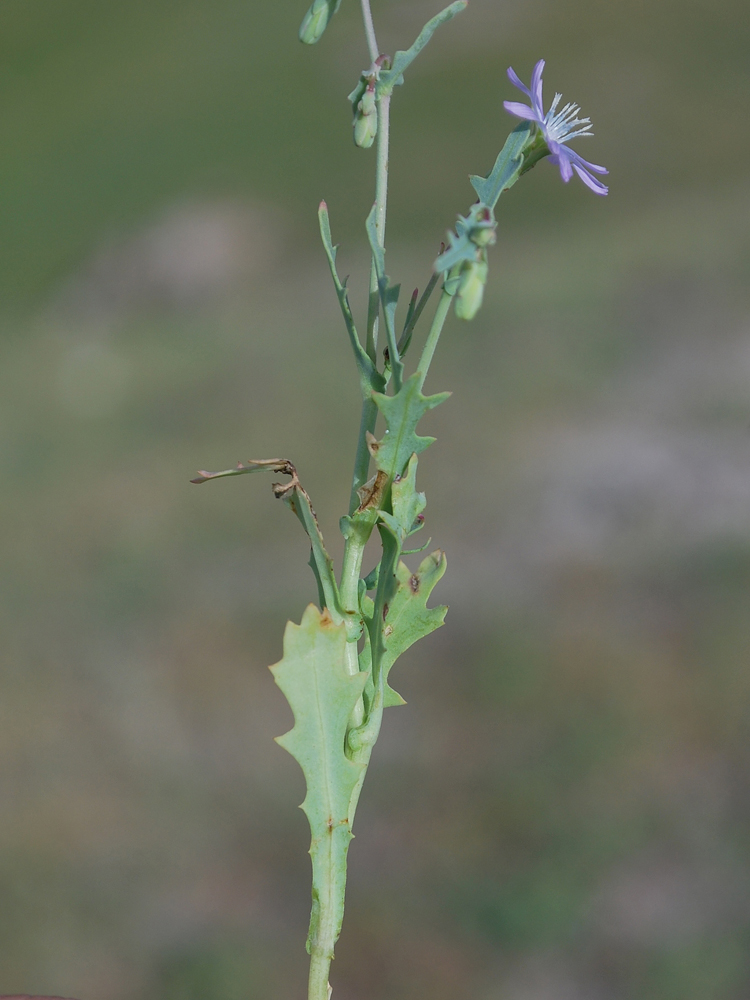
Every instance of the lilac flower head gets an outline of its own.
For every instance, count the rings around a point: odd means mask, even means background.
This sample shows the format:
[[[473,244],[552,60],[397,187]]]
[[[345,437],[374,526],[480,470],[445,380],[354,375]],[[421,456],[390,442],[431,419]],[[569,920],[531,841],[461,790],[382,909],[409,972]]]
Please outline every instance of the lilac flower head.
[[[592,135],[590,118],[579,118],[580,107],[574,103],[567,103],[561,111],[557,111],[562,95],[557,93],[548,111],[544,113],[542,95],[542,77],[545,61],[539,60],[533,70],[530,89],[526,87],[512,68],[508,68],[508,76],[512,83],[530,99],[531,106],[516,102],[504,101],[504,107],[508,112],[522,119],[536,123],[540,129],[551,155],[549,159],[559,167],[562,179],[567,183],[575,171],[584,183],[597,194],[606,195],[609,189],[591,174],[608,174],[607,168],[588,162],[566,145],[573,138]]]

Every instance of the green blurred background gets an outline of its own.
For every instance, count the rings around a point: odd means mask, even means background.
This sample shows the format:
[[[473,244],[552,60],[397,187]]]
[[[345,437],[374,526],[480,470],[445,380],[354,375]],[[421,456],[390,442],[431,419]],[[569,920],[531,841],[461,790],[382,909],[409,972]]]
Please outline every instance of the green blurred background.
[[[547,91],[580,101],[597,134],[581,153],[610,169],[611,195],[601,200],[543,163],[504,198],[486,306],[471,326],[451,320],[429,386],[455,395],[424,422],[439,440],[419,465],[429,502],[427,533],[448,552],[449,570],[435,597],[451,605],[447,626],[415,648],[396,668],[408,707],[389,711],[357,819],[347,917],[332,976],[337,1000],[742,1000],[750,994],[750,614],[750,129],[750,13],[740,0],[563,0],[471,0],[470,8],[436,37],[394,99],[389,270],[409,288],[424,284],[440,238],[473,198],[466,174],[488,170],[511,124],[500,103],[516,96],[503,74],[510,63],[526,79],[537,57],[547,58]],[[0,319],[2,327],[2,691],[0,715],[0,992],[57,993],[85,1000],[245,1000],[304,997],[310,878],[299,768],[271,739],[289,726],[289,713],[265,666],[280,658],[282,628],[314,595],[304,535],[262,479],[189,486],[194,471],[277,454],[295,461],[337,554],[358,420],[357,384],[316,233],[315,206],[325,196],[359,309],[367,276],[362,223],[372,201],[373,155],[352,147],[347,94],[367,61],[356,2],[347,0],[320,45],[310,50],[295,40],[307,0],[4,0],[0,8]],[[440,4],[421,0],[373,0],[382,48],[405,47]]]

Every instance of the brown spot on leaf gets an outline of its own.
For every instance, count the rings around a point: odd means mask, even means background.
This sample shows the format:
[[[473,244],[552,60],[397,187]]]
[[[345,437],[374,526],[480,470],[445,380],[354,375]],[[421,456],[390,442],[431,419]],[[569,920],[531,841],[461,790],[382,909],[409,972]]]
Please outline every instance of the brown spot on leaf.
[[[385,621],[389,610],[389,606],[386,602],[383,607],[382,615],[383,617],[384,622]]]
[[[381,470],[361,488],[357,492],[361,502],[357,512],[379,507],[388,481],[388,475]]]
[[[418,574],[413,574],[410,579],[409,584],[412,593],[416,595],[419,591],[420,585],[420,578]]]
[[[324,608],[321,616],[320,623],[323,628],[327,627],[331,627],[334,623],[329,611],[327,608]]]

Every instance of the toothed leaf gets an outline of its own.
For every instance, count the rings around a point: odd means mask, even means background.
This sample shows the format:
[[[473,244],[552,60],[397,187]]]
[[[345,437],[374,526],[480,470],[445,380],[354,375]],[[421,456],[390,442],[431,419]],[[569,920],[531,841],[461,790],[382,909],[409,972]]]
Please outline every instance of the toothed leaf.
[[[470,176],[470,181],[482,203],[493,210],[501,194],[517,181],[523,162],[523,152],[529,142],[533,126],[528,122],[521,122],[510,134],[500,153],[490,174],[485,178],[475,175]]]
[[[308,790],[301,807],[307,816],[311,831],[311,854],[313,870],[313,903],[308,941],[308,951],[317,944],[321,908],[335,919],[334,942],[338,937],[343,916],[347,853],[351,838],[351,804],[354,791],[362,776],[364,767],[348,758],[344,751],[347,724],[367,681],[367,674],[349,675],[345,665],[346,627],[335,624],[328,613],[309,605],[299,626],[289,621],[285,630],[283,660],[271,667],[275,680],[287,699],[294,715],[295,727],[276,740],[301,764]]]
[[[423,415],[450,397],[450,393],[441,393],[426,397],[420,391],[420,375],[416,373],[405,381],[400,391],[392,396],[374,393],[373,398],[386,419],[387,431],[380,441],[371,442],[370,446],[377,468],[387,474],[390,479],[402,474],[412,454],[421,452],[434,442],[435,438],[416,435],[416,426]]]
[[[399,562],[395,574],[395,591],[390,598],[384,620],[381,624],[382,638],[382,650],[380,666],[384,707],[405,704],[403,698],[387,684],[390,670],[400,655],[418,640],[440,627],[444,622],[448,606],[425,607],[430,594],[446,571],[446,556],[440,549],[425,558],[414,574],[403,562]]]

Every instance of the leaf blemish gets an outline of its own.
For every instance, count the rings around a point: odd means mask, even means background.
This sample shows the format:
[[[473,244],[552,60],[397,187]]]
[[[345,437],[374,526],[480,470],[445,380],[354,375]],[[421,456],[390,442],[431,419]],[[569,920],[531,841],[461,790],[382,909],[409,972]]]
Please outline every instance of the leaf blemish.
[[[409,583],[412,593],[416,595],[419,591],[420,585],[420,578],[418,574],[415,574],[411,576]]]
[[[382,614],[384,622],[385,621],[389,610],[389,606],[386,602],[386,604],[384,604]]]

